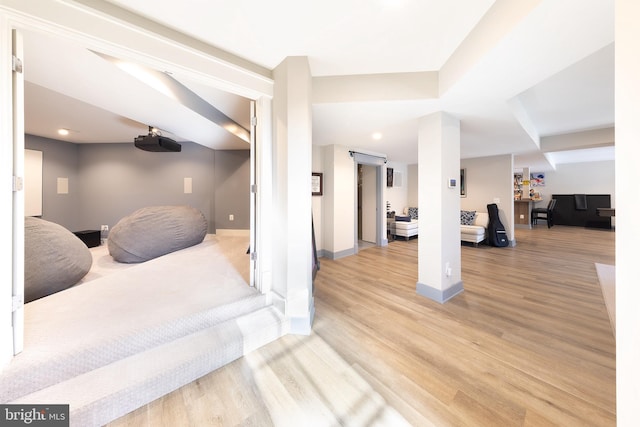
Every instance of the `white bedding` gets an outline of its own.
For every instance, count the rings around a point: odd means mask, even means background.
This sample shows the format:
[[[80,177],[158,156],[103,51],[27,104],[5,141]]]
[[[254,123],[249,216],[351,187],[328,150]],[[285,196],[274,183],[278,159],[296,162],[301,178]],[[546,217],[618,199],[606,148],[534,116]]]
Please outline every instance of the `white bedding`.
[[[220,236],[208,234],[200,245],[195,247],[206,246],[207,242],[215,241],[215,244],[221,248],[227,261],[231,262],[248,284],[248,270],[249,266],[245,251],[248,244],[248,238],[235,236]],[[109,253],[106,241],[98,247],[89,248],[93,258],[93,262],[90,270],[87,275],[80,280],[75,286],[133,267],[143,264],[129,263],[122,263],[114,260]]]
[[[113,261],[105,250],[106,246],[93,248],[94,266],[81,284],[25,305],[25,348],[0,375],[0,401],[10,401],[36,387],[52,384],[162,343],[224,321],[237,315],[255,310],[265,305],[265,297],[247,284],[249,264],[246,252],[248,238],[242,237],[208,235],[202,243],[140,264],[121,264]]]
[[[89,249],[93,258],[93,262],[90,270],[85,277],[82,278],[75,286],[79,285],[116,272],[122,270],[135,266],[136,264],[121,263],[114,260],[109,254],[106,242],[104,244]]]

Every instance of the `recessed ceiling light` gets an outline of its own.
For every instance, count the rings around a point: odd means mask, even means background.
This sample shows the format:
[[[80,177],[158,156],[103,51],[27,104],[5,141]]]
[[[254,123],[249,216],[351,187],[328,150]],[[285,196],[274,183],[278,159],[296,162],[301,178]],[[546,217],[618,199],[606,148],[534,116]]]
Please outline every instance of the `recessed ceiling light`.
[[[382,138],[382,134],[380,132],[376,132],[372,134],[372,138],[375,140],[380,140]]]
[[[62,128],[57,130],[58,134],[62,136],[66,136],[69,135],[70,131],[68,129]]]

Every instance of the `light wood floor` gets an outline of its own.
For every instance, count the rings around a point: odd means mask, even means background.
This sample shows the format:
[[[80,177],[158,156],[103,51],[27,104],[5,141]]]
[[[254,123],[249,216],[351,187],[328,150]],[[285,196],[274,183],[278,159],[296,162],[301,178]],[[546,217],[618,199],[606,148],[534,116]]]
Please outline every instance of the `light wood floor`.
[[[443,306],[415,294],[417,241],[395,241],[385,248],[369,248],[353,256],[334,261],[321,258],[321,269],[316,279],[314,331],[310,337],[287,336],[110,424],[114,426],[369,426],[373,425],[456,426],[615,426],[615,341],[593,263],[614,264],[614,231],[557,226],[516,231],[516,248],[462,246],[462,274],[465,291]]]

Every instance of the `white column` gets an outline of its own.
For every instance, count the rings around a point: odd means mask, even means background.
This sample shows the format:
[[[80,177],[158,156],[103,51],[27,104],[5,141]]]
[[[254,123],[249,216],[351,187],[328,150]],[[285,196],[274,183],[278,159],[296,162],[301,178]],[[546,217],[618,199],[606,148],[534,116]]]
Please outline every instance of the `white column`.
[[[273,290],[285,300],[285,315],[291,319],[291,333],[310,334],[314,308],[312,290],[312,251],[311,228],[312,209],[311,198],[312,133],[311,122],[311,77],[307,57],[291,57],[284,60],[274,71],[274,98],[273,102],[274,124],[274,183],[273,187],[274,207],[273,225],[274,233],[274,261]]]
[[[640,209],[640,201],[637,196],[640,179],[640,170],[638,166],[637,145],[640,132],[640,83],[638,77],[640,73],[640,64],[637,41],[640,36],[640,29],[637,24],[640,14],[640,3],[623,0],[617,0],[615,4],[616,11],[615,58],[615,130],[616,250],[616,291],[616,374],[617,424],[623,426],[638,425],[638,403],[640,399],[640,334],[640,311],[637,304],[640,299],[640,288],[638,284],[638,259],[634,249],[640,239],[640,228],[636,214]]]
[[[418,202],[420,227],[418,243],[418,280],[416,288],[418,294],[442,303],[464,290],[461,279],[460,206],[459,180],[460,176],[460,127],[459,120],[443,112],[438,112],[422,118],[420,123],[418,144],[419,148],[418,159]],[[456,187],[450,187],[450,179],[456,179]]]

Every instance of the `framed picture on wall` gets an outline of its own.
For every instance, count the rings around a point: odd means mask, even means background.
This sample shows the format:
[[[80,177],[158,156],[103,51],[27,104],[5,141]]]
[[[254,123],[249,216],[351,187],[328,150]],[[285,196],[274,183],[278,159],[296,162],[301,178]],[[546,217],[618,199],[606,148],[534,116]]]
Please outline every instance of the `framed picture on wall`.
[[[323,174],[321,173],[312,173],[311,182],[312,196],[322,196],[323,194]]]
[[[393,181],[394,169],[392,168],[388,168],[386,169],[387,173],[387,187],[393,187]]]
[[[464,169],[460,169],[460,196],[462,197],[466,197],[466,169],[462,168]]]
[[[541,186],[545,186],[545,173],[543,172],[536,172],[530,174],[530,185],[534,187]]]

